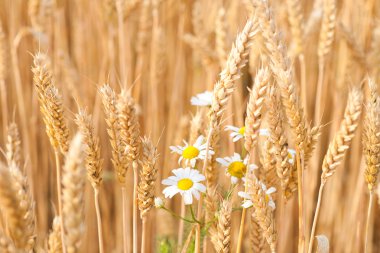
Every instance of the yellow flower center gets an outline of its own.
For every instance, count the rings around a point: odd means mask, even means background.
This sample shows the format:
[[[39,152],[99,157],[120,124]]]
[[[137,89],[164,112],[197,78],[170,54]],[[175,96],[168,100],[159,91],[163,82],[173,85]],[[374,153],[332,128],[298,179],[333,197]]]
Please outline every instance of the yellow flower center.
[[[266,193],[265,198],[266,203],[268,203],[270,199],[269,195],[267,194]]]
[[[184,179],[179,180],[177,184],[178,188],[181,190],[189,190],[193,185],[193,181],[191,179],[187,178],[182,178]]]
[[[191,159],[195,158],[199,155],[200,151],[196,148],[193,146],[190,146],[186,147],[183,151],[182,156],[186,159]]]
[[[229,164],[231,165],[228,166],[228,170],[227,170],[230,175],[235,177],[237,178],[241,178],[245,175],[246,171],[246,166],[243,162],[239,161],[235,161]]]
[[[293,156],[289,151],[287,157],[289,158],[287,159],[292,159],[293,157]]]
[[[243,127],[241,127],[238,131],[239,134],[244,135],[245,133],[245,126]]]

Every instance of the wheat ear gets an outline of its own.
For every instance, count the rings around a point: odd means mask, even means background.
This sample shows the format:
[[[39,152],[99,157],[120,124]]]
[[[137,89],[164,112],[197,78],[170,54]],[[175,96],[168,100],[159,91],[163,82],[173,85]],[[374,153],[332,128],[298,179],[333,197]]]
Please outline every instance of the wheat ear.
[[[223,67],[227,59],[227,51],[228,53],[227,45],[228,41],[227,36],[226,12],[225,7],[221,6],[218,11],[217,16],[216,14],[215,28],[215,44],[216,50],[218,57],[220,66]]]
[[[0,20],[0,91],[1,109],[3,126],[3,130],[6,131],[6,127],[8,123],[8,112],[7,93],[7,89],[5,83],[6,78],[7,74],[8,47],[7,46],[6,37],[3,28],[2,22]],[[4,135],[6,134],[5,132]]]
[[[268,68],[263,68],[258,71],[254,81],[252,90],[250,91],[250,95],[249,100],[247,106],[247,115],[245,121],[244,146],[247,152],[252,152],[254,148],[257,141],[258,135],[258,131],[261,125],[262,111],[265,100],[266,95],[268,86],[269,86],[270,72]]]
[[[129,92],[123,90],[118,98],[117,105],[118,118],[120,129],[120,144],[129,165],[132,165],[134,178],[133,193],[133,246],[134,252],[137,252],[137,245],[138,235],[137,231],[138,207],[137,208],[138,194],[137,190],[138,186],[138,161],[140,153],[141,142],[140,137],[140,128],[135,108],[135,103]]]
[[[17,253],[19,252],[16,248],[14,244],[10,238],[4,234],[2,233],[4,232],[0,231],[0,251],[3,253]]]
[[[61,217],[57,216],[53,218],[52,230],[49,234],[48,239],[48,248],[47,252],[50,253],[62,253],[62,246],[61,235],[62,233],[60,225],[60,218]]]
[[[148,214],[149,210],[153,207],[154,203],[155,181],[156,181],[157,169],[155,166],[158,156],[156,147],[153,144],[146,136],[142,140],[142,149],[141,162],[140,179],[138,190],[138,201],[140,212],[140,216],[143,224],[142,231],[141,252],[145,252],[145,250],[147,239],[147,222]]]
[[[11,173],[9,169],[4,164],[0,163],[0,205],[2,206],[2,210],[6,218],[7,225],[10,237],[11,237],[16,247],[20,249],[30,249],[30,245],[33,245],[32,241],[30,241],[35,239],[29,235],[32,228],[30,226],[29,219],[30,215],[29,210],[29,203],[20,203],[25,199],[20,197],[20,195],[24,195],[24,192],[18,192],[20,188],[19,182],[17,182]]]
[[[104,253],[103,237],[101,215],[100,210],[99,199],[99,195],[100,187],[102,180],[102,167],[103,161],[100,156],[100,151],[99,138],[95,135],[92,120],[92,116],[88,114],[85,109],[80,109],[76,117],[75,121],[78,126],[79,130],[83,137],[83,143],[85,147],[85,152],[86,156],[85,161],[85,165],[87,172],[87,176],[94,190],[94,198],[97,220],[98,233],[99,247],[99,252]]]
[[[377,86],[373,80],[369,78],[368,82],[370,90],[370,95],[369,100],[366,107],[366,114],[364,122],[363,141],[363,152],[365,156],[366,166],[364,175],[370,194],[368,206],[365,235],[365,251],[363,252],[368,252],[368,238],[373,202],[374,191],[377,185],[379,169],[380,167],[380,159],[379,155],[380,151],[380,97],[377,92]]]
[[[255,19],[249,19],[247,22],[242,32],[237,36],[236,41],[231,50],[224,69],[220,74],[220,80],[215,85],[213,91],[213,101],[209,113],[209,118],[210,118],[208,134],[206,145],[206,154],[210,148],[214,148],[209,144],[217,144],[219,137],[219,130],[222,117],[228,101],[236,86],[234,82],[241,77],[241,69],[246,65],[248,53],[254,37],[257,33],[257,24]],[[195,253],[200,253],[200,225],[197,225],[196,234]],[[212,174],[215,171],[206,169],[209,164],[208,157],[206,157],[202,171],[206,174],[206,178],[208,178],[207,174],[210,170]],[[199,203],[197,217],[199,219],[202,213],[202,207],[203,199],[201,196]]]
[[[67,253],[75,253],[80,252],[80,247],[84,229],[83,218],[84,214],[83,209],[84,196],[85,178],[85,168],[82,159],[83,155],[82,136],[78,133],[73,139],[66,157],[63,169],[62,186],[62,198],[64,221],[64,243],[63,247],[66,248]]]
[[[12,164],[16,166],[20,166],[21,154],[21,143],[20,136],[17,125],[16,123],[12,122],[8,127],[7,139],[6,146],[6,155],[8,166],[12,165]]]
[[[225,253],[229,253],[231,249],[231,220],[232,208],[232,204],[230,200],[224,200],[221,204],[221,208],[218,217],[218,225],[217,227],[218,235],[217,252]]]
[[[313,243],[315,232],[316,225],[317,223],[322,197],[324,187],[329,177],[330,177],[335,173],[336,169],[343,159],[350,145],[353,138],[358,125],[358,123],[362,108],[362,102],[363,98],[361,89],[356,87],[353,88],[348,97],[348,100],[343,119],[341,123],[338,131],[335,135],[333,140],[329,145],[327,152],[324,158],[322,167],[321,184],[319,190],[318,199],[311,232],[310,239],[309,248],[308,253],[312,252]]]
[[[257,222],[262,230],[263,235],[269,245],[272,252],[276,252],[277,233],[275,227],[274,215],[272,207],[268,206],[267,196],[262,187],[262,183],[256,178],[254,177],[252,178],[248,178],[248,191],[252,198],[254,208],[253,217]]]

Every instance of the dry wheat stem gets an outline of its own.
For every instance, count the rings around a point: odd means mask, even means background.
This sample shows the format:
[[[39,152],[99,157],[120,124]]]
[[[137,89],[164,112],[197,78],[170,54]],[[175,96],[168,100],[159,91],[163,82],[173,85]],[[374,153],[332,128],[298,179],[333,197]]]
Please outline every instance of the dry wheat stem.
[[[121,188],[122,196],[122,211],[123,229],[123,252],[126,253],[128,252],[128,244],[129,240],[127,230],[128,232],[127,210],[128,206],[127,205],[127,190],[125,185],[124,184]]]
[[[372,211],[373,207],[374,198],[374,194],[371,190],[370,195],[368,206],[366,221],[365,231],[364,244],[364,253],[368,253],[369,243],[368,241],[369,237],[370,224]]]
[[[99,190],[96,186],[96,188],[94,188],[94,199],[95,207],[97,222],[98,235],[99,247],[99,253],[103,253],[104,251],[103,232],[102,225],[102,221],[100,208],[99,199]]]

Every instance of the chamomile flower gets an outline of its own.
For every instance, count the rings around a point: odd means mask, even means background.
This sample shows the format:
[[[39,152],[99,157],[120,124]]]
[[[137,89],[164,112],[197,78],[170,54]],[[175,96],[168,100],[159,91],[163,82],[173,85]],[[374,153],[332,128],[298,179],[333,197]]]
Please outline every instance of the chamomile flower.
[[[194,168],[197,159],[205,160],[206,156],[206,148],[207,144],[203,143],[204,139],[202,135],[197,138],[197,139],[193,145],[190,145],[185,141],[184,140],[185,146],[170,146],[170,148],[173,153],[177,153],[180,154],[179,163],[180,164],[182,160],[185,160],[186,167],[189,162],[192,168],[193,166]],[[215,153],[211,150],[208,151],[209,155],[213,155]]]
[[[199,171],[194,169],[188,168],[180,168],[172,171],[175,176],[171,176],[168,178],[163,180],[161,184],[168,185],[163,191],[165,198],[172,198],[175,194],[180,193],[184,200],[184,205],[189,205],[193,203],[193,195],[198,201],[200,197],[200,192],[204,193],[206,191],[206,187],[202,184],[198,182],[205,181],[205,176],[199,173]]]
[[[268,204],[272,209],[273,211],[275,208],[275,204],[271,196],[272,193],[276,192],[276,190],[274,187],[270,187],[268,190],[265,184],[261,182],[259,182],[263,191],[265,192],[265,199]],[[243,202],[242,207],[245,208],[249,208],[253,206],[253,204],[251,194],[241,191],[237,193],[239,194],[238,195],[243,198]]]
[[[192,97],[191,100],[191,104],[197,106],[210,106],[212,105],[212,101],[213,93],[209,91],[205,91],[205,92],[197,94],[197,95]]]
[[[225,131],[233,131],[230,134],[230,135],[233,139],[233,142],[236,142],[241,139],[244,138],[245,128],[244,126],[240,128],[233,126],[229,125],[225,127]]]
[[[233,126],[229,125],[225,127],[225,131],[232,131],[230,135],[233,139],[233,142],[235,142],[243,138],[244,138],[245,130],[245,126],[244,126],[240,128]],[[259,134],[260,136],[264,136],[269,137],[269,130],[267,129],[259,129]]]
[[[288,149],[288,160],[290,164],[294,164],[295,160],[296,152],[294,149]]]
[[[250,172],[258,167],[254,164],[248,165],[248,160],[246,159],[243,161],[239,153],[234,153],[234,155],[230,157],[221,158],[217,158],[216,161],[226,168],[226,173],[231,176],[231,182],[232,184],[236,184],[239,180],[243,178],[247,172],[247,166]]]

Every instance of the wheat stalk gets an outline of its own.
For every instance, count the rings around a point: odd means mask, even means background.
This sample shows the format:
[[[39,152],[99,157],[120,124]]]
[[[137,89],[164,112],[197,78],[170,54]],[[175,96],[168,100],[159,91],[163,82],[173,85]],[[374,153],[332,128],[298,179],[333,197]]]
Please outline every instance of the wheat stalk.
[[[327,152],[324,158],[322,168],[321,183],[319,191],[317,205],[312,227],[310,238],[309,248],[308,253],[312,252],[313,243],[321,202],[324,186],[329,178],[335,173],[337,167],[342,161],[350,145],[355,133],[358,123],[362,108],[362,91],[356,87],[352,89],[349,95],[347,104],[343,119],[341,123],[338,131],[335,135],[333,140],[329,145]]]

